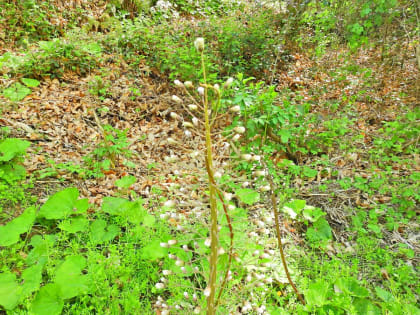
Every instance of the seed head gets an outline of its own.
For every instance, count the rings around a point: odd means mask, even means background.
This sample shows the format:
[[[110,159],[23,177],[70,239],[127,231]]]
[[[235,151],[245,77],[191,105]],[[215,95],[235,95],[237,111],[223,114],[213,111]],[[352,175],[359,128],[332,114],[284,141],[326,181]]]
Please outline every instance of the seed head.
[[[184,84],[185,87],[189,88],[193,88],[193,83],[190,81],[185,81]]]
[[[204,38],[200,37],[198,38],[194,41],[194,45],[197,50],[197,51],[202,52],[204,49],[205,44],[204,39]]]
[[[204,95],[205,90],[204,87],[198,87],[197,90],[200,95]]]
[[[175,95],[172,95],[172,100],[178,104],[181,104],[182,103],[182,99]]]
[[[177,80],[174,80],[174,84],[178,87],[183,87],[184,85],[181,81]]]
[[[198,109],[198,106],[194,104],[190,104],[189,106],[188,104],[188,108],[192,111],[194,111]]]
[[[235,113],[240,112],[241,109],[239,105],[236,105],[232,107],[231,106],[230,111]]]
[[[165,288],[165,284],[163,283],[159,283],[161,282],[155,284],[155,286],[156,288],[160,290],[160,289],[164,289]]]
[[[241,126],[238,126],[233,129],[236,133],[241,134],[245,133],[246,130],[245,127]]]

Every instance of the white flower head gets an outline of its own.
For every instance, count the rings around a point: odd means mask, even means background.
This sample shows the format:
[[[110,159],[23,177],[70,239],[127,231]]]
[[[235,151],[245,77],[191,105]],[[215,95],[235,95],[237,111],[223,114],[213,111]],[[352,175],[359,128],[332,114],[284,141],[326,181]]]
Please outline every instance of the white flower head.
[[[232,137],[233,142],[234,141],[238,141],[240,139],[241,135],[240,134],[236,134],[236,135]]]
[[[205,295],[203,296],[209,297],[211,293],[211,288],[210,287],[206,287],[203,293]]]
[[[215,85],[214,83],[214,89],[218,91],[220,91],[220,85],[216,83]]]
[[[211,239],[210,238],[206,238],[205,242],[204,243],[205,246],[210,247],[211,243]]]
[[[180,119],[180,117],[177,113],[173,112],[171,112],[170,115],[170,117],[177,120],[178,119]]]
[[[176,201],[171,200],[167,200],[164,204],[164,206],[170,208],[174,207],[176,203],[174,202]]]
[[[177,240],[170,240],[167,242],[169,246],[172,246],[177,244]]]
[[[231,106],[230,111],[235,113],[240,112],[241,109],[239,105],[236,105],[232,107]]]
[[[233,129],[236,133],[241,134],[245,133],[246,129],[246,128],[242,126],[238,126]]]
[[[174,80],[174,84],[178,87],[183,87],[184,85],[181,81],[177,80]]]
[[[185,87],[189,88],[193,88],[193,83],[190,81],[185,81],[184,84]]]
[[[225,89],[230,87],[232,84],[234,80],[232,77],[229,77],[223,85],[223,89],[224,87]]]
[[[204,95],[205,90],[204,87],[198,87],[197,90],[200,95]]]
[[[172,95],[171,99],[178,104],[181,104],[182,103],[182,99],[175,95]]]
[[[188,104],[188,108],[192,111],[194,111],[198,109],[198,106],[194,104],[190,104],[189,106]]]
[[[198,126],[199,122],[199,120],[195,117],[193,117],[192,120],[192,122],[194,126]]]
[[[165,288],[165,284],[163,283],[156,283],[155,286],[156,288],[160,290],[160,289],[164,289]]]
[[[194,45],[196,49],[200,52],[202,52],[204,49],[205,43],[204,38],[200,37],[198,38],[194,41]]]
[[[242,153],[241,158],[247,161],[250,161],[252,159],[252,155],[250,154],[243,154]]]

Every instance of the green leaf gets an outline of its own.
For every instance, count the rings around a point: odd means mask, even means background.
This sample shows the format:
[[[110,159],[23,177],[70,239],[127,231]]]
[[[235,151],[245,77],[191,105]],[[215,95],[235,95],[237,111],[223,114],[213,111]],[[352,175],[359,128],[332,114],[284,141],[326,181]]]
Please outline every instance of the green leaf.
[[[327,214],[320,209],[312,206],[305,206],[302,213],[305,219],[306,219],[311,222],[314,222],[318,220],[322,217],[326,215]]]
[[[107,213],[114,215],[118,215],[123,217],[130,221],[131,223],[138,224],[142,222],[147,212],[145,210],[142,206],[142,202],[140,199],[132,202],[127,200],[127,199],[115,197],[103,197],[102,210]]]
[[[306,201],[305,200],[301,200],[295,199],[285,204],[285,206],[291,208],[295,213],[300,214],[303,209],[304,209],[306,205]]]
[[[23,85],[18,82],[17,82],[10,86],[10,87],[3,90],[2,94],[7,98],[13,102],[17,102],[22,100],[28,95],[32,92],[30,89]]]
[[[21,277],[23,281],[22,289],[22,293],[23,297],[25,297],[29,296],[33,292],[38,290],[42,281],[42,273],[44,265],[44,263],[39,263],[35,265],[25,269],[22,273]]]
[[[126,199],[117,197],[104,197],[103,199],[102,206],[102,210],[107,213],[114,215],[121,215],[126,209],[126,205],[130,203],[130,201]]]
[[[120,231],[119,227],[115,225],[111,225],[107,226],[107,222],[104,220],[99,219],[99,220],[94,221],[91,225],[90,230],[90,239],[94,244],[98,244],[106,242],[111,240],[117,236],[118,235]]]
[[[78,255],[74,256],[67,257],[65,261],[56,269],[55,276],[55,283],[60,286],[61,297],[64,299],[68,299],[88,292],[88,275],[81,275],[82,270],[86,267],[86,261],[84,257]]]
[[[304,175],[309,178],[312,178],[317,176],[318,172],[317,170],[313,169],[310,168],[305,166],[303,169],[303,175]]]
[[[246,188],[242,189],[238,189],[236,192],[237,197],[244,203],[250,205],[251,205],[259,201],[260,197],[260,194],[254,190]]]
[[[143,219],[143,225],[149,227],[153,227],[156,220],[154,216],[149,214],[146,214]]]
[[[356,299],[353,303],[358,315],[381,315],[382,311],[370,301],[367,299]]]
[[[75,188],[66,188],[50,197],[46,202],[41,208],[38,215],[39,217],[43,217],[47,219],[61,219],[65,218],[74,213],[75,213],[74,208],[78,205],[77,200],[79,195],[79,191]]]
[[[160,246],[161,241],[159,240],[154,240],[142,249],[142,258],[149,260],[156,260],[165,257],[167,254],[167,249]]]
[[[376,295],[377,293],[378,297],[382,299],[383,301],[388,303],[391,302],[395,301],[395,297],[392,294],[385,290],[380,287],[376,286],[378,287],[375,287]]]
[[[329,240],[332,238],[332,234],[331,229],[328,223],[325,219],[326,218],[322,218],[315,222],[314,221],[313,227],[308,228],[306,234],[309,240],[309,241],[314,242],[320,241]]]
[[[35,207],[29,207],[18,217],[14,219],[8,223],[4,226],[0,226],[0,246],[9,246],[18,242],[19,240],[20,234],[28,232],[31,228],[35,220],[36,215],[36,211]]]
[[[0,165],[0,173],[0,178],[3,179],[9,183],[20,180],[25,178],[26,174],[26,169],[21,165],[16,163],[10,162],[6,164]]]
[[[0,161],[7,162],[20,155],[24,154],[31,143],[28,141],[23,140],[14,138],[8,138],[0,142]]]
[[[136,177],[129,175],[130,176],[125,176],[120,179],[115,181],[115,186],[122,188],[127,189],[137,181]]]
[[[305,293],[305,298],[308,305],[308,306],[312,307],[317,306],[317,307],[321,307],[327,304],[328,304],[328,295],[330,284],[324,280],[321,279],[314,283],[311,283]]]
[[[20,296],[20,289],[18,284],[16,281],[16,275],[11,273],[0,273],[0,306],[3,306],[7,310],[12,310],[18,303]]]
[[[356,279],[352,278],[339,278],[336,284],[340,290],[344,293],[348,295],[353,296],[364,298],[369,296],[369,291],[365,288],[359,285],[358,281]]]
[[[78,217],[71,218],[61,222],[59,225],[59,228],[70,233],[83,232],[87,230],[89,223],[88,219],[83,216],[76,216]]]
[[[32,303],[31,308],[32,313],[36,315],[57,315],[61,314],[64,304],[62,299],[59,285],[50,283],[41,288],[38,292],[35,298]]]
[[[37,87],[40,83],[41,82],[35,79],[26,78],[22,78],[21,81],[28,87]]]
[[[48,258],[51,251],[50,249],[54,246],[56,239],[55,235],[44,235],[43,237],[39,235],[35,235],[31,238],[31,242],[29,243],[33,248],[29,253],[26,259],[26,263],[30,265],[36,262],[45,262]]]

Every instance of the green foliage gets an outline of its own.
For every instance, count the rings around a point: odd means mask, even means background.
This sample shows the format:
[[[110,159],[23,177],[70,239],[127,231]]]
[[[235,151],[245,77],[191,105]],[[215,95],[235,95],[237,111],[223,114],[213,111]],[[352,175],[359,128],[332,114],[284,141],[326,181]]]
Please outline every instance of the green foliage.
[[[35,207],[28,208],[18,217],[9,222],[5,225],[0,227],[0,246],[9,246],[19,241],[20,234],[27,233],[31,229],[36,217],[36,211]]]

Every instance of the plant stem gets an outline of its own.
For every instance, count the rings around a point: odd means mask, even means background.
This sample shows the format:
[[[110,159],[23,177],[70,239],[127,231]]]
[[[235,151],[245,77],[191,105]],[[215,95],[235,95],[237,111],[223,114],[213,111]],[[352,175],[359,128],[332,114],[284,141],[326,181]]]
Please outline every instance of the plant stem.
[[[210,233],[211,242],[210,265],[210,272],[208,284],[208,288],[210,289],[210,293],[207,298],[207,315],[211,315],[215,314],[216,305],[215,304],[216,280],[217,274],[218,238],[217,217],[216,188],[212,181],[213,165],[211,135],[211,129],[209,119],[208,105],[207,88],[206,75],[204,59],[204,53],[201,51],[201,59],[204,83],[204,112],[205,122],[206,144],[206,167],[208,172],[210,203],[211,222]]]

